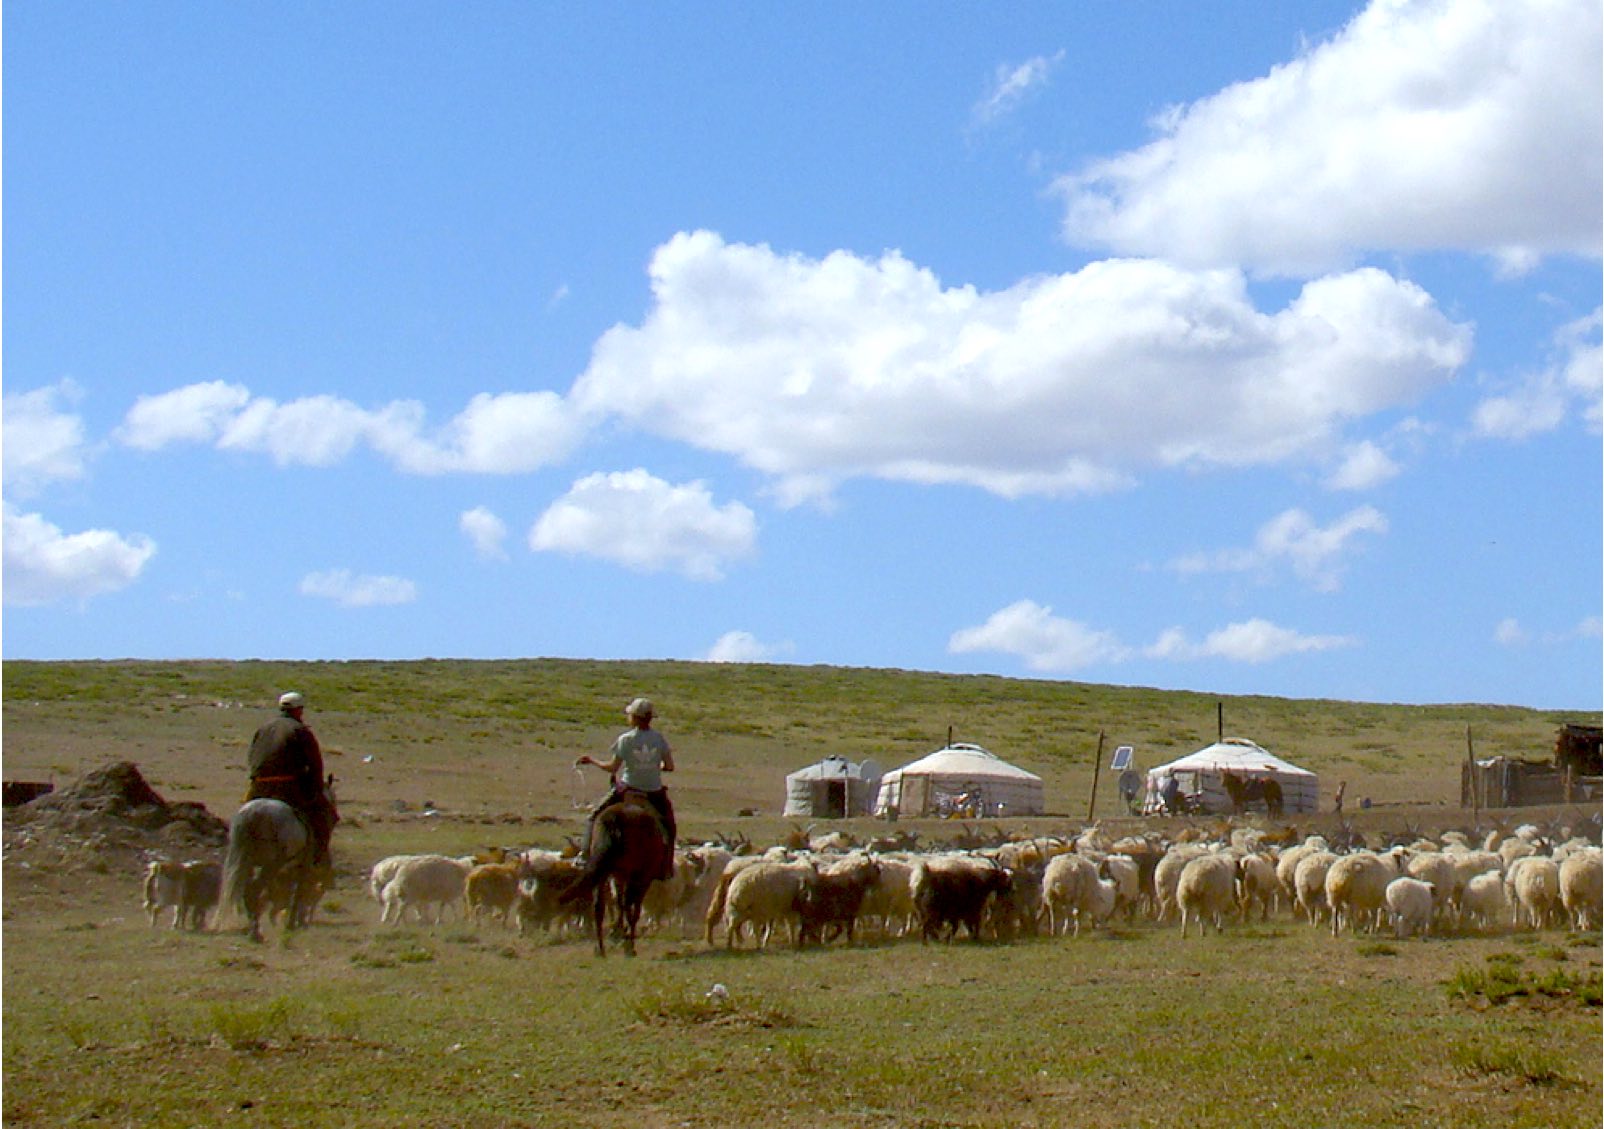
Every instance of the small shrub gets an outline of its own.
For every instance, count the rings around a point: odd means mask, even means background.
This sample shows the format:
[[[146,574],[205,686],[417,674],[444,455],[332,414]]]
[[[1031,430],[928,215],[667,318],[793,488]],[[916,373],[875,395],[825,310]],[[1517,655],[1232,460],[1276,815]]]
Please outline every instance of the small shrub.
[[[632,1014],[641,1022],[652,1024],[674,1024],[686,1026],[711,1025],[736,1025],[770,1028],[796,1027],[797,1021],[787,1010],[754,993],[703,993],[687,988],[676,992],[648,991],[629,1004]]]
[[[1362,942],[1356,946],[1356,952],[1361,956],[1396,956],[1400,952],[1396,946],[1387,942],[1373,941],[1371,942]]]
[[[294,1004],[287,997],[279,997],[260,1007],[221,1003],[213,1004],[210,1012],[213,1031],[230,1049],[237,1051],[258,1051],[266,1048],[272,1038],[286,1034]]]
[[[1496,1046],[1474,1046],[1457,1048],[1454,1055],[1455,1065],[1468,1074],[1509,1077],[1529,1085],[1548,1086],[1559,1084],[1572,1084],[1558,1069],[1551,1058],[1539,1048],[1528,1044]]]

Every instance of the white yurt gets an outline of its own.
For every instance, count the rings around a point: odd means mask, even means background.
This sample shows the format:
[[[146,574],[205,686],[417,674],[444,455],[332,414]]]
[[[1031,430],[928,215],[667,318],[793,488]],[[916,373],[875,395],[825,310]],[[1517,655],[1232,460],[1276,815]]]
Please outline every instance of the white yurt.
[[[1226,814],[1234,812],[1233,802],[1225,787],[1223,774],[1229,772],[1244,778],[1256,780],[1274,779],[1281,787],[1284,814],[1315,812],[1318,804],[1318,780],[1316,775],[1277,757],[1248,739],[1226,738],[1177,760],[1150,770],[1147,774],[1143,814],[1157,814],[1164,810],[1163,794],[1167,780],[1173,778],[1178,795],[1189,799],[1200,812]],[[1263,810],[1263,803],[1256,803],[1248,810]]]
[[[881,769],[872,759],[856,764],[839,755],[831,755],[786,776],[786,800],[783,814],[788,817],[845,818],[870,814],[881,782]]]
[[[941,816],[990,817],[1042,814],[1045,805],[1042,778],[1008,763],[978,745],[954,743],[883,776],[873,814],[885,815],[893,811],[902,817]]]

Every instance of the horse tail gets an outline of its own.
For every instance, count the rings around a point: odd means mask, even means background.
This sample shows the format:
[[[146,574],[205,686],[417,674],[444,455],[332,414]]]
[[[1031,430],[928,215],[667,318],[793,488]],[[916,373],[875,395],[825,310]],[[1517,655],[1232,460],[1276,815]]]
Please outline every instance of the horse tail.
[[[597,888],[604,883],[617,867],[626,844],[616,828],[609,812],[604,812],[595,822],[591,836],[591,849],[584,868],[579,877],[558,901],[561,905],[579,904],[592,896]]]
[[[242,809],[233,819],[230,824],[224,863],[221,902],[222,906],[232,906],[244,911],[244,890],[246,863],[245,859],[248,837],[244,832],[245,813]]]
[[[713,936],[717,923],[723,918],[729,886],[733,876],[727,869],[720,876],[706,914],[704,924],[704,938],[710,946],[713,942]]]

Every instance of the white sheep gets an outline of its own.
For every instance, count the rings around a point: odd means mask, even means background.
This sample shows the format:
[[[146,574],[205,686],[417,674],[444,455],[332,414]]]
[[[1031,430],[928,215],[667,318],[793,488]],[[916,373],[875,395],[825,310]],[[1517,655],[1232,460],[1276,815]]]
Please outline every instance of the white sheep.
[[[1448,916],[1453,907],[1458,906],[1460,889],[1458,870],[1452,857],[1440,851],[1433,850],[1416,854],[1409,859],[1407,866],[1407,876],[1430,884],[1435,892],[1433,907],[1434,916],[1440,921]]]
[[[1561,907],[1559,869],[1552,859],[1541,855],[1525,855],[1517,858],[1506,873],[1506,884],[1513,895],[1517,924],[1525,923],[1535,930],[1544,928],[1556,917]]]
[[[1470,878],[1461,892],[1460,901],[1461,920],[1467,926],[1489,930],[1502,928],[1508,925],[1510,920],[1510,907],[1502,873],[1495,870],[1478,874]]]
[[[1114,884],[1116,892],[1116,912],[1122,912],[1128,922],[1133,919],[1142,899],[1140,865],[1136,859],[1124,854],[1112,854],[1103,860],[1100,870]]]
[[[1286,903],[1294,907],[1295,911],[1302,912],[1298,904],[1295,878],[1297,866],[1304,857],[1324,848],[1308,839],[1283,851],[1277,859],[1275,866],[1277,881],[1281,888],[1281,895]]]
[[[1297,864],[1294,881],[1294,891],[1297,905],[1311,925],[1319,926],[1329,911],[1325,893],[1325,884],[1328,871],[1338,856],[1328,850],[1318,849],[1304,855]]]
[[[1519,837],[1512,837],[1504,840],[1500,843],[1497,852],[1503,862],[1506,873],[1517,859],[1525,857],[1530,857],[1538,853],[1537,847],[1527,839]]]
[[[1229,856],[1222,854],[1202,854],[1187,861],[1180,874],[1176,889],[1176,901],[1180,909],[1183,940],[1187,934],[1190,921],[1197,921],[1201,935],[1206,935],[1208,922],[1212,921],[1217,932],[1222,931],[1224,918],[1233,906],[1235,894],[1235,864]]]
[[[762,947],[767,947],[776,924],[788,926],[793,936],[798,920],[795,902],[806,881],[816,872],[809,862],[777,863],[764,861],[738,870],[727,884],[722,910],[726,933],[726,947],[731,949],[746,925],[751,925],[759,937]],[[713,925],[710,917],[706,928],[710,939]]]
[[[1197,843],[1181,843],[1171,847],[1159,861],[1154,872],[1155,920],[1162,922],[1169,920],[1173,912],[1178,910],[1176,894],[1181,874],[1189,860],[1209,853],[1207,847]]]
[[[370,870],[367,886],[371,897],[382,906],[384,889],[395,876],[402,864],[408,860],[424,856],[410,854],[387,856],[375,863]],[[381,920],[388,920],[383,916],[381,911]]]
[[[1266,855],[1254,853],[1245,855],[1237,860],[1235,878],[1238,904],[1243,921],[1248,920],[1256,903],[1260,908],[1260,921],[1267,921],[1270,909],[1280,888],[1275,864]]]
[[[1078,854],[1060,854],[1049,860],[1041,878],[1041,903],[1048,916],[1049,931],[1056,936],[1072,930],[1078,937],[1083,918],[1096,921],[1096,912],[1105,896],[1099,885],[1098,867],[1089,859]],[[1114,890],[1117,901],[1117,887],[1111,881],[1108,886]]]
[[[912,897],[911,882],[914,864],[908,859],[885,854],[875,856],[880,865],[878,880],[870,887],[861,908],[860,916],[878,923],[881,933],[886,936],[901,936],[912,928],[916,912]]]
[[[462,905],[467,877],[472,867],[472,859],[454,859],[439,855],[420,855],[402,861],[380,894],[383,908],[380,920],[399,924],[409,907],[422,919],[438,924],[447,905]],[[425,907],[433,905],[434,909],[432,920],[424,913]]]
[[[1398,937],[1427,933],[1430,928],[1436,899],[1434,888],[1429,882],[1410,877],[1397,877],[1385,886],[1384,896],[1389,918]]]
[[[1388,882],[1400,875],[1398,861],[1402,856],[1391,853],[1384,857],[1367,851],[1339,857],[1326,873],[1325,900],[1331,915],[1332,935],[1337,936],[1343,927],[1355,932],[1363,923],[1373,930],[1378,924],[1385,905],[1385,893]]]
[[[1562,905],[1571,918],[1573,928],[1580,930],[1599,929],[1601,921],[1601,902],[1604,898],[1604,868],[1598,848],[1587,848],[1569,854],[1560,865],[1559,880]]]

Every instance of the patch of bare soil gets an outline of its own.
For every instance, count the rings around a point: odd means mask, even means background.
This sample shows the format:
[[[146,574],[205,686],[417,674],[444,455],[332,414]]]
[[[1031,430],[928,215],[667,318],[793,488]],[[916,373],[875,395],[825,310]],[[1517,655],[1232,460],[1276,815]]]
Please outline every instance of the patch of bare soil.
[[[216,855],[227,841],[227,824],[198,803],[167,801],[147,784],[135,763],[124,761],[90,772],[69,787],[44,794],[27,803],[5,810],[2,845],[7,862],[26,860],[36,867],[94,865],[96,869],[124,869],[152,856],[185,859]]]

